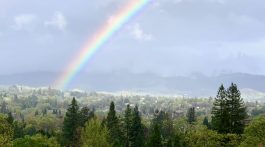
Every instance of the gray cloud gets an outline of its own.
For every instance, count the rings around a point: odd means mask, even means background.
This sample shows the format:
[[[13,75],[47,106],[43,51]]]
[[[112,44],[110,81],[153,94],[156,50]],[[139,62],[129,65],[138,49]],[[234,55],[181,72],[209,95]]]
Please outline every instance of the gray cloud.
[[[241,72],[265,74],[264,63],[265,49],[265,11],[263,7],[265,2],[261,0],[250,1],[246,0],[157,0],[143,11],[126,26],[116,34],[106,46],[96,53],[93,58],[87,65],[84,71],[109,71],[125,69],[136,72],[153,72],[164,75],[186,75],[195,72],[199,72],[210,75],[225,72]],[[10,0],[3,3],[0,8],[0,54],[4,56],[0,58],[1,73],[10,73],[45,70],[48,71],[60,71],[64,68],[92,34],[116,12],[127,1],[121,0],[88,1],[84,0],[67,1],[41,0]]]

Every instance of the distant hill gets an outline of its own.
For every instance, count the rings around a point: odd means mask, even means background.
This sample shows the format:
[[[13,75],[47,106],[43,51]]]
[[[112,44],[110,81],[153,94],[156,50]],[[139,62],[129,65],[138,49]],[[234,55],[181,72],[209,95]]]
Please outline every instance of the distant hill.
[[[132,91],[156,93],[167,94],[176,94],[194,96],[214,96],[217,90],[221,83],[222,83],[227,87],[233,82],[237,84],[240,89],[248,89],[247,93],[251,93],[251,95],[265,93],[265,75],[254,75],[241,73],[225,74],[210,77],[198,74],[187,77],[182,76],[168,77],[164,77],[160,76],[150,73],[146,73],[138,74],[127,72],[114,72],[112,73],[93,73],[81,74],[74,79],[69,88],[70,89],[78,88],[79,89],[101,91],[108,91],[112,92],[117,91]],[[58,73],[44,72],[33,72],[29,73],[18,74],[8,75],[0,75],[0,85],[15,85],[13,84],[26,85],[36,87],[46,86],[50,86],[58,75]]]

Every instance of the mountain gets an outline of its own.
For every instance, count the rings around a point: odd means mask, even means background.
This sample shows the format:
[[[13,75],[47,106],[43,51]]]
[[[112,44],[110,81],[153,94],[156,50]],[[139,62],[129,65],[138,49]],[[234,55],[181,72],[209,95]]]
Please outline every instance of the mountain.
[[[136,73],[126,72],[116,72],[108,73],[98,72],[82,74],[78,75],[73,81],[68,88],[71,89],[77,88],[79,89],[99,91],[108,91],[112,92],[119,91],[132,91],[156,93],[167,94],[176,94],[192,96],[214,96],[217,90],[221,83],[222,83],[227,87],[233,82],[237,84],[240,89],[250,89],[254,91],[250,92],[247,92],[252,94],[258,92],[265,93],[265,75],[254,75],[242,73],[223,74],[216,76],[206,76],[199,74],[195,74],[191,76],[179,76],[165,77],[159,76],[155,74],[149,73]],[[8,75],[0,75],[0,85],[12,85],[16,84],[21,85],[26,85],[35,87],[46,86],[50,86],[59,74],[50,72],[33,72],[29,73],[18,74]]]

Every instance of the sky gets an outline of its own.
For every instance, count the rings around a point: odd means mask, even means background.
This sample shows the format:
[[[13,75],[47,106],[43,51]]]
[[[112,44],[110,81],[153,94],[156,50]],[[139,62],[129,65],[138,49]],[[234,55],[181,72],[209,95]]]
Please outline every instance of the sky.
[[[87,64],[82,72],[105,72],[120,71],[124,70],[139,73],[149,72],[164,76],[181,75],[189,75],[193,73],[201,73],[207,75],[216,75],[224,73],[240,72],[245,73],[265,75],[265,17],[264,0],[154,0],[151,4],[143,10],[117,33],[104,47],[99,50]],[[39,71],[62,72],[71,60],[79,51],[84,45],[87,39],[93,35],[101,25],[108,21],[115,12],[125,4],[129,0],[34,0],[0,0],[0,74],[10,74]]]

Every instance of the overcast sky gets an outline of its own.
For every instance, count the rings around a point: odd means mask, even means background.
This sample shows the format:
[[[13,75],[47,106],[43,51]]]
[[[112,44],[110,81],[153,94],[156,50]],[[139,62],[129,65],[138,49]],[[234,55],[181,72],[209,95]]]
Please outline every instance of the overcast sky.
[[[126,70],[134,72],[151,72],[163,75],[188,75],[192,73],[201,73],[209,75],[214,75],[222,73],[239,72],[258,74],[265,74],[265,0],[154,0],[154,2],[145,9],[116,35],[111,40],[105,47],[95,54],[92,60],[90,60],[84,70],[88,72],[95,71],[113,71]],[[60,71],[64,69],[73,57],[80,49],[88,38],[119,8],[123,6],[128,0],[0,0],[0,74],[5,74],[38,71]]]

